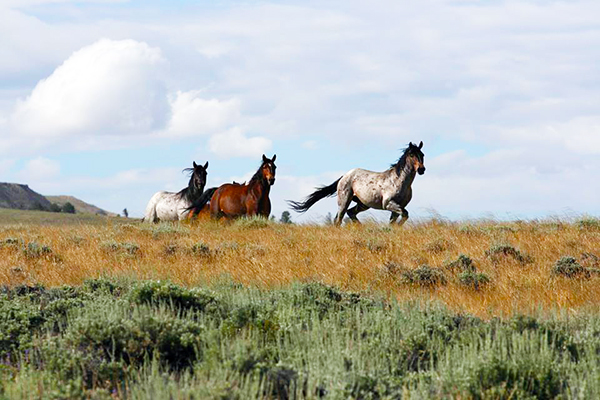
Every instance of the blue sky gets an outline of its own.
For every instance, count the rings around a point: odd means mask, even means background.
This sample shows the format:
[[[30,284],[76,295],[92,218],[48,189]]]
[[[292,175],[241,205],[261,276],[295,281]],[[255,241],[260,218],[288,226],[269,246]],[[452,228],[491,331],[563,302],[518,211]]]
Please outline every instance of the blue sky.
[[[179,190],[188,182],[181,170],[195,162],[209,161],[209,185],[247,179],[256,170],[262,154],[277,154],[278,178],[272,191],[273,211],[277,216],[287,209],[284,199],[301,199],[317,185],[330,183],[352,167],[384,171],[409,141],[425,143],[427,173],[415,180],[411,216],[429,216],[433,210],[452,219],[485,217],[514,218],[599,214],[600,129],[600,3],[592,1],[459,1],[427,0],[419,2],[304,1],[131,1],[5,0],[0,3],[0,167],[0,181],[24,182],[42,194],[70,194],[116,213],[127,207],[132,216],[141,216],[149,198],[158,190]],[[335,199],[327,199],[304,216],[292,216],[297,221],[317,221],[328,212],[336,213]],[[373,212],[374,217],[387,218],[387,213]]]

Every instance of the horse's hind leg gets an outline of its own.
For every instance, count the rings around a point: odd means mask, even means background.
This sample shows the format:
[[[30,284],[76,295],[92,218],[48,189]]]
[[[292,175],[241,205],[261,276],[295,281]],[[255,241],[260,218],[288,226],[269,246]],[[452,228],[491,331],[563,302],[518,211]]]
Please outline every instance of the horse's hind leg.
[[[351,202],[353,197],[353,194],[351,186],[348,181],[348,185],[342,187],[338,184],[338,212],[336,216],[334,221],[335,225],[341,225],[342,221],[347,209]]]
[[[355,196],[353,199],[357,204],[353,207],[347,210],[347,213],[349,217],[353,222],[360,223],[360,222],[357,217],[357,214],[361,212],[365,211],[369,209],[369,207],[365,205]]]

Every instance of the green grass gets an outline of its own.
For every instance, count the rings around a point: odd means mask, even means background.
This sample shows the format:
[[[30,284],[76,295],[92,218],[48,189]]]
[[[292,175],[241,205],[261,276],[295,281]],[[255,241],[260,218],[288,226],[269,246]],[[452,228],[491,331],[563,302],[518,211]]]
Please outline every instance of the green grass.
[[[133,220],[124,218],[103,216],[91,214],[77,214],[57,213],[42,211],[19,210],[0,208],[0,226],[23,225],[56,226],[81,225],[102,225],[118,223],[119,224],[131,222]]]
[[[88,281],[83,286],[52,288],[18,286],[0,291],[0,398],[18,398],[245,399],[257,398],[288,399],[337,399],[450,398],[507,399],[600,398],[600,316],[592,311],[567,318],[560,315],[484,320],[467,315],[454,313],[434,304],[396,303],[344,291],[318,283],[305,283],[277,289],[261,290],[229,282],[188,289],[167,282],[99,279]]]

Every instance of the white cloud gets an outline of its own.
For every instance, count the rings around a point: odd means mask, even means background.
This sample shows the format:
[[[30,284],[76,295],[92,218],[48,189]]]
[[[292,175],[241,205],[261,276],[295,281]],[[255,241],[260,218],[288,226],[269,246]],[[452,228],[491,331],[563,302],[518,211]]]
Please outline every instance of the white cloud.
[[[42,157],[38,157],[27,162],[27,163],[24,169],[18,173],[19,177],[27,182],[38,181],[56,178],[60,173],[60,163],[57,161]]]
[[[235,127],[224,132],[211,137],[208,144],[210,151],[219,157],[225,158],[234,157],[257,157],[264,153],[271,148],[272,144],[271,140],[261,136],[247,137],[240,128]]]
[[[128,135],[145,133],[162,128],[169,116],[169,108],[164,81],[164,74],[166,63],[159,50],[144,43],[128,40],[117,41],[101,40],[74,53],[47,78],[39,82],[27,98],[18,102],[9,122],[11,131],[21,135],[50,140],[58,137],[98,135]]]
[[[240,119],[240,105],[238,99],[233,99],[222,101],[215,99],[204,99],[200,97],[201,91],[194,91],[184,92],[178,91],[171,101],[172,116],[165,134],[169,136],[188,136],[209,134],[233,125]]]

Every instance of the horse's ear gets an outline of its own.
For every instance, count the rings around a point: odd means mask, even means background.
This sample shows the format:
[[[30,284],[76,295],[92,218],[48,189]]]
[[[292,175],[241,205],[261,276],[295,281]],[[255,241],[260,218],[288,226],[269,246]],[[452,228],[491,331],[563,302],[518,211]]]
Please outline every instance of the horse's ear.
[[[273,162],[275,162],[276,158],[276,154],[274,154],[273,158],[270,160]]]
[[[267,157],[263,154],[262,157],[263,162],[265,162],[265,163],[269,161]]]
[[[418,147],[420,151],[421,148],[422,150],[423,145],[423,141],[421,141]]]
[[[196,168],[197,168],[197,163],[196,165],[195,161],[193,161],[193,167]]]
[[[415,145],[411,142],[409,142],[409,148],[415,147],[413,146]]]
[[[204,166],[203,168],[206,170],[208,168],[209,162],[207,161]]]

